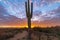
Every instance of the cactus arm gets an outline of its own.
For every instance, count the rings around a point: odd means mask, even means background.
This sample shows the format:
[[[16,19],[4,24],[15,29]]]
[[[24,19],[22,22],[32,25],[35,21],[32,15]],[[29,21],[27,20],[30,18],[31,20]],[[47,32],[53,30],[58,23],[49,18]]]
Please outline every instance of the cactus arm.
[[[33,11],[33,3],[31,3],[31,17],[32,19]]]
[[[27,2],[25,2],[26,14],[27,18],[28,17],[28,13],[27,6]]]
[[[27,16],[27,2],[25,2],[25,4],[26,14]]]

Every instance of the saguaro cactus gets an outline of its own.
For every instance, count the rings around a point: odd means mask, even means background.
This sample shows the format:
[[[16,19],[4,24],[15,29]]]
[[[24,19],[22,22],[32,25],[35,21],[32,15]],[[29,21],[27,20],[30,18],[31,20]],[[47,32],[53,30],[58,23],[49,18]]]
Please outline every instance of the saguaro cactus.
[[[32,15],[33,11],[33,4],[32,2],[30,7],[30,3],[29,0],[27,1],[29,2],[25,2],[26,14],[26,15],[28,22],[28,32],[29,36],[28,34],[28,40],[31,40],[31,20],[33,13]]]

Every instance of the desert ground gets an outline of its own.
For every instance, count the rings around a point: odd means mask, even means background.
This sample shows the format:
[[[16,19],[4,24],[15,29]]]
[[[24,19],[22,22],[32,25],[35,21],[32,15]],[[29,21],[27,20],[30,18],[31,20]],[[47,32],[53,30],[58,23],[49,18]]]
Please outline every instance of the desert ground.
[[[53,28],[35,28],[31,29],[31,40],[60,40],[60,27],[57,27]],[[28,36],[28,31],[27,30],[29,29],[25,28],[21,29],[17,28],[19,29],[15,28],[0,28],[0,40],[27,40]]]

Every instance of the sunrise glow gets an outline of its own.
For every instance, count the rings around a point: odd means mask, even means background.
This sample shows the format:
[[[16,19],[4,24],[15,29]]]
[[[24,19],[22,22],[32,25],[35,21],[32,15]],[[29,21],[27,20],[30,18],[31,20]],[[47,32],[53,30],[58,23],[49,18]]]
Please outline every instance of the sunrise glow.
[[[31,28],[38,27],[42,27],[43,28],[55,26],[60,26],[60,1],[58,0],[30,0],[30,2],[33,2],[33,16],[31,20]],[[25,2],[28,0],[0,0],[0,28],[26,28],[24,27],[28,28],[27,24],[28,26],[28,24],[26,16],[25,7]]]

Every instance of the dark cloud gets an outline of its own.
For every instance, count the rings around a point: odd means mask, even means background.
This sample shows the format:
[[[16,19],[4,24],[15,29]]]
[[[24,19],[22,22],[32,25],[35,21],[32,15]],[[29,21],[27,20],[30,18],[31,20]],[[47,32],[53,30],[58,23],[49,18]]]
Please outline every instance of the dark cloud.
[[[52,3],[56,2],[60,2],[60,0],[41,0],[44,2]]]
[[[55,10],[53,10],[54,12],[59,13],[60,13],[60,6]]]
[[[15,16],[9,15],[2,5],[0,5],[0,25],[19,25],[24,22],[24,19],[20,19]]]
[[[38,5],[42,7],[43,6],[49,5],[54,3],[58,3],[56,2],[60,3],[60,0],[42,0],[38,3],[35,3]]]
[[[59,7],[55,9],[47,12],[45,13],[40,12],[42,11],[35,11],[34,13],[34,17],[33,15],[32,21],[41,21],[50,20],[56,18],[60,18],[60,7]]]
[[[39,10],[37,10],[33,12],[33,15],[38,16],[39,16],[43,13]]]
[[[57,8],[53,10],[52,10],[45,15],[44,17],[46,20],[50,20],[56,18],[54,19],[60,18],[60,7]]]
[[[54,10],[50,11],[50,14],[55,15],[57,15],[54,17],[60,17],[60,7],[59,7]]]

